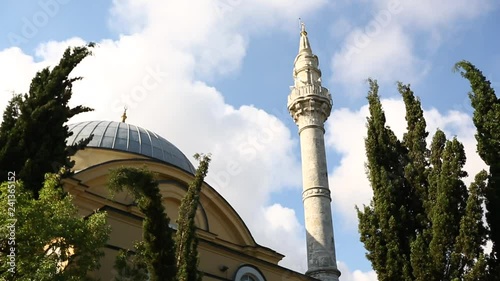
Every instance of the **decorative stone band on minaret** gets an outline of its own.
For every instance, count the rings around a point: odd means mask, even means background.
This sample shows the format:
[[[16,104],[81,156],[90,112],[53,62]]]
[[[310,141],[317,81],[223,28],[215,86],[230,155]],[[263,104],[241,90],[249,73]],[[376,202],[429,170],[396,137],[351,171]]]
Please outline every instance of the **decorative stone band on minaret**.
[[[304,206],[306,234],[308,267],[306,274],[322,281],[339,281],[340,272],[337,268],[331,210],[331,196],[329,187],[324,139],[324,123],[330,115],[332,104],[331,96],[328,90],[321,86],[321,73],[317,56],[312,53],[305,28],[302,23],[299,52],[295,60],[293,76],[295,82],[288,99],[288,109],[299,129],[302,163],[303,189],[302,197]]]

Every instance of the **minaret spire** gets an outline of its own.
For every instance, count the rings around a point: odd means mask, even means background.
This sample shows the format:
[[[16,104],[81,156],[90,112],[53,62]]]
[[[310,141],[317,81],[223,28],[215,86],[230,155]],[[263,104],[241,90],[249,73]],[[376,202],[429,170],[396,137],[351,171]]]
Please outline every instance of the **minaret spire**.
[[[298,127],[300,139],[302,164],[303,190],[302,197],[304,206],[306,234],[308,269],[306,274],[322,281],[339,281],[340,272],[337,268],[331,209],[331,199],[328,178],[324,137],[324,123],[331,113],[332,101],[329,91],[321,85],[321,74],[318,57],[313,54],[304,25],[301,21],[300,43],[298,55],[295,60],[293,72],[294,84],[288,97],[288,109]]]
[[[321,72],[319,68],[319,61],[317,56],[313,54],[307,35],[307,32],[305,28],[305,24],[301,22],[300,42],[299,47],[299,51],[294,63],[294,68],[293,75],[295,82],[294,88],[295,86],[297,88],[306,85],[321,85]]]
[[[301,34],[300,32],[301,37],[300,38],[299,53],[305,51],[307,51],[311,53],[312,55],[312,53],[309,41],[307,35],[307,31],[306,31],[304,22],[301,21],[300,23],[301,27]]]

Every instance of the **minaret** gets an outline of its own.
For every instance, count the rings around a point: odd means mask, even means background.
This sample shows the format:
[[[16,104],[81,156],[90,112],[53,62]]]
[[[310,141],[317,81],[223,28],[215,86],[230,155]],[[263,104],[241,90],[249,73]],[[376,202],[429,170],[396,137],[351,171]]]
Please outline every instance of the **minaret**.
[[[327,169],[324,139],[324,123],[331,113],[332,101],[329,90],[321,86],[321,73],[318,58],[312,52],[305,27],[302,22],[300,38],[299,52],[295,60],[293,73],[294,85],[288,98],[288,109],[298,127],[300,138],[302,165],[303,187],[302,197],[304,206],[308,265],[307,275],[323,281],[339,281],[340,272],[337,268],[331,210],[331,201]]]

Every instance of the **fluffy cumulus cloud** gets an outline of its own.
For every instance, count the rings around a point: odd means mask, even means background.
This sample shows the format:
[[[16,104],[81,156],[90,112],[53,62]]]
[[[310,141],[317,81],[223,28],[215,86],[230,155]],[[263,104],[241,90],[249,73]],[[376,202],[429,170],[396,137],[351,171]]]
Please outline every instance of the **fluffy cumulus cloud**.
[[[8,100],[13,93],[25,92],[28,91],[30,82],[33,77],[38,70],[46,66],[46,63],[42,62],[38,63],[34,61],[34,58],[23,53],[22,50],[16,47],[13,47],[0,51],[0,62],[2,66],[0,69],[0,94],[2,97],[0,100],[1,111],[5,108]],[[10,67],[14,65],[17,67]]]
[[[333,81],[355,88],[351,91],[358,95],[362,93],[360,89],[360,82],[368,77],[377,77],[381,83],[392,83],[397,80],[402,80],[414,83],[419,81],[430,69],[431,63],[426,59],[427,55],[415,51],[417,47],[427,46],[427,52],[434,50],[443,42],[443,37],[452,35],[458,21],[471,20],[489,11],[497,5],[493,0],[481,0],[475,5],[471,6],[469,2],[464,0],[456,1],[449,0],[438,2],[428,0],[422,1],[379,0],[372,2],[373,10],[372,17],[356,26],[347,24],[341,21],[334,23],[332,27],[334,36],[341,36],[341,47],[332,57],[331,64],[333,71]]]
[[[343,281],[376,281],[378,280],[375,271],[371,270],[372,271],[365,272],[358,270],[351,271],[345,263],[339,261],[338,266],[339,270],[342,272],[341,279]]]
[[[265,208],[263,211],[263,216],[258,216],[264,218],[263,223],[270,227],[260,228],[256,231],[263,234],[259,234],[264,237],[274,245],[275,245],[273,249],[281,253],[287,252],[290,247],[295,248],[294,256],[290,256],[285,263],[284,266],[291,265],[300,272],[305,272],[307,268],[306,265],[306,244],[301,237],[304,232],[302,225],[298,221],[294,210],[289,208],[284,207],[279,204],[275,204]],[[285,233],[289,235],[275,235],[278,233]]]
[[[328,123],[326,139],[327,146],[342,156],[338,166],[334,167],[329,179],[333,194],[333,204],[347,219],[349,228],[357,229],[357,218],[355,207],[369,204],[373,194],[365,172],[366,154],[365,156],[364,139],[366,135],[366,119],[369,114],[367,104],[357,110],[339,109],[334,111]],[[464,182],[469,183],[480,170],[486,168],[485,164],[476,153],[476,142],[474,137],[475,129],[472,123],[470,115],[457,111],[451,111],[443,113],[432,108],[424,111],[424,116],[426,120],[429,136],[426,143],[430,144],[433,135],[438,128],[444,131],[448,138],[456,137],[463,143],[467,157],[467,161],[464,168],[470,175]],[[404,101],[397,99],[383,99],[382,103],[386,116],[387,124],[401,140],[406,128]]]
[[[345,45],[339,52],[335,54],[332,60],[332,65],[334,72],[334,80],[354,86],[353,92],[357,94],[361,93],[364,85],[364,81],[368,77],[376,77],[380,83],[389,83],[393,82],[397,79],[412,82],[418,81],[421,76],[426,73],[428,67],[425,62],[414,56],[413,46],[411,40],[401,27],[393,25],[386,28],[383,32],[378,27],[356,28],[347,35]],[[367,31],[377,33],[381,33],[376,36],[371,36]]]
[[[300,187],[300,162],[293,150],[298,144],[284,124],[274,115],[252,106],[233,107],[225,102],[222,93],[205,82],[209,78],[233,72],[240,68],[249,39],[253,33],[265,27],[281,28],[280,21],[295,22],[299,11],[305,16],[323,6],[324,0],[306,2],[295,0],[292,6],[289,1],[256,1],[222,0],[186,2],[180,1],[113,1],[109,22],[110,26],[121,34],[117,40],[100,40],[93,52],[93,56],[86,58],[72,74],[85,77],[74,84],[73,105],[83,104],[96,110],[76,117],[71,122],[87,120],[119,120],[124,106],[128,108],[129,122],[155,131],[175,144],[189,157],[197,152],[212,153],[213,157],[207,182],[216,188],[237,210],[249,227],[259,244],[275,249],[287,256],[280,264],[304,272],[305,249],[304,231],[293,209],[270,202],[270,194],[291,186]],[[46,42],[39,45],[33,58],[17,48],[0,50],[0,90],[5,97],[5,92],[27,92],[30,80],[41,67],[56,64],[66,47],[85,44],[80,38],[71,38],[60,42]],[[1,99],[0,106],[4,108],[8,99]]]

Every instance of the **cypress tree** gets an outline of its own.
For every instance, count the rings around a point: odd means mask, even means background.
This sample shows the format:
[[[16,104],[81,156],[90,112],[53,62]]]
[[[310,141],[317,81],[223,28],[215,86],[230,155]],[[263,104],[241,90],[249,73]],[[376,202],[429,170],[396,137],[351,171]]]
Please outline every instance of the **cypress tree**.
[[[410,257],[410,244],[415,234],[408,233],[408,225],[414,225],[413,219],[408,212],[409,183],[404,179],[404,169],[406,162],[407,152],[389,127],[385,126],[386,121],[384,112],[378,96],[378,86],[376,81],[369,79],[370,89],[368,96],[370,115],[367,124],[368,133],[365,143],[368,161],[366,165],[369,179],[375,195],[369,206],[365,206],[361,212],[358,208],[359,228],[362,241],[368,251],[367,256],[378,276],[379,280],[412,280]]]
[[[71,147],[66,147],[66,140],[70,135],[68,128],[65,124],[70,118],[80,113],[92,110],[83,106],[69,107],[68,103],[72,95],[72,83],[83,78],[81,77],[69,78],[70,73],[84,58],[91,54],[90,48],[94,47],[92,43],[86,46],[67,48],[58,64],[50,70],[48,67],[38,72],[32,80],[28,94],[20,95],[14,95],[10,101],[4,113],[4,118],[0,126],[0,173],[5,174],[9,171],[14,171],[24,183],[25,187],[33,192],[36,198],[44,180],[45,173],[53,172],[59,172],[61,167],[71,168],[74,164],[69,159],[77,150],[84,147],[90,140],[83,141]]]
[[[477,150],[480,156],[489,167],[489,174],[485,191],[486,218],[489,228],[489,238],[493,244],[488,264],[491,276],[500,276],[500,174],[500,101],[490,83],[478,68],[468,61],[460,61],[455,66],[455,70],[460,72],[461,75],[469,81],[472,91],[469,95],[473,109],[474,107],[473,121],[477,131],[475,136],[477,141]]]
[[[404,175],[411,187],[409,197],[411,204],[410,208],[412,212],[411,216],[415,219],[414,225],[409,227],[409,231],[413,230],[420,234],[427,225],[427,220],[424,209],[424,200],[428,195],[428,184],[427,180],[428,166],[428,152],[426,140],[428,133],[426,130],[426,123],[420,101],[414,94],[409,85],[405,85],[398,81],[398,90],[403,98],[406,110],[406,116],[407,130],[403,136],[402,145],[408,149],[406,165],[404,169]]]
[[[385,124],[385,117],[378,94],[378,87],[375,81],[369,80],[370,86],[368,97],[370,114],[367,124],[368,133],[365,142],[368,177],[373,190],[373,198],[369,206],[364,206],[363,212],[358,209],[359,227],[362,241],[368,251],[367,256],[376,272],[379,280],[406,280],[437,281],[484,280],[488,276],[485,256],[482,249],[486,240],[486,228],[482,222],[483,212],[482,205],[485,195],[487,173],[483,171],[478,174],[468,190],[462,179],[468,175],[463,169],[466,159],[463,146],[457,139],[447,140],[445,134],[440,129],[435,133],[429,150],[426,143],[426,124],[420,102],[414,95],[409,85],[398,83],[398,89],[404,100],[406,111],[407,130],[401,143]]]
[[[145,168],[122,167],[110,171],[108,186],[113,192],[119,192],[125,189],[129,191],[136,199],[138,208],[145,216],[143,223],[143,248],[139,253],[145,261],[149,275],[149,280],[154,281],[166,281],[175,280],[176,270],[174,241],[172,234],[172,230],[169,225],[170,220],[166,213],[162,204],[160,191],[154,174]]]
[[[474,182],[472,182],[469,188],[469,193],[464,214],[460,222],[460,228],[458,237],[456,238],[455,249],[451,256],[451,261],[452,267],[455,271],[451,273],[452,280],[459,279],[462,275],[464,280],[485,280],[486,274],[486,266],[485,257],[482,246],[484,246],[486,241],[486,229],[483,222],[483,213],[484,191],[486,186],[487,172],[483,170],[476,175]]]
[[[160,280],[201,281],[202,276],[198,270],[198,242],[196,234],[195,217],[200,200],[201,187],[208,170],[211,155],[202,155],[196,154],[195,158],[201,162],[193,180],[190,184],[180,206],[175,239],[173,237],[173,231],[169,226],[170,221],[161,202],[161,195],[154,174],[145,168],[140,169],[136,168],[124,167],[111,170],[107,186],[115,193],[125,189],[132,193],[136,200],[140,210],[145,216],[143,223],[143,241],[136,243],[135,248],[135,253],[131,251],[121,251],[117,257],[114,268],[118,271],[117,281],[124,280],[142,280],[145,276],[149,276],[149,280]]]
[[[432,180],[436,194],[435,201],[429,215],[432,221],[432,238],[429,245],[429,252],[433,267],[428,269],[434,274],[432,280],[451,280],[452,272],[457,269],[452,267],[451,256],[455,249],[456,238],[459,234],[460,222],[464,214],[467,197],[467,190],[465,185],[461,179],[468,174],[462,169],[465,162],[465,153],[462,144],[455,139],[451,141],[447,141],[441,157],[441,169],[438,176],[436,176],[436,181]]]
[[[201,161],[195,174],[195,178],[190,184],[186,194],[182,200],[179,210],[179,216],[177,221],[178,225],[176,236],[176,257],[177,275],[176,280],[181,281],[201,281],[201,275],[197,269],[199,261],[197,248],[198,242],[196,234],[195,217],[200,200],[201,187],[208,170],[210,160],[210,155],[203,155],[195,154],[195,159]]]

